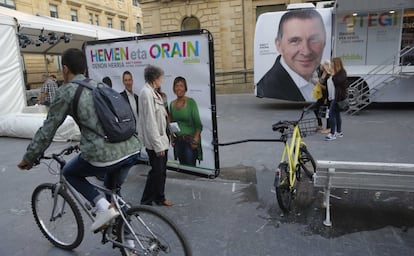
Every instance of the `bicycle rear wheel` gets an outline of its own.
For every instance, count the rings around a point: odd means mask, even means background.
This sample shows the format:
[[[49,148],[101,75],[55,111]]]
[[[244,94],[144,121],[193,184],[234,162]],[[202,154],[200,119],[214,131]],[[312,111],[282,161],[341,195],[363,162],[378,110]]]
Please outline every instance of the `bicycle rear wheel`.
[[[316,171],[316,163],[314,159],[307,149],[306,145],[301,145],[300,149],[299,160],[299,164],[301,168],[305,173],[311,180],[313,179],[313,175]]]
[[[62,189],[55,194],[56,184],[46,183],[38,186],[34,191],[32,195],[32,212],[36,222],[42,233],[51,243],[57,247],[68,250],[71,250],[80,245],[84,235],[84,223],[80,211],[72,198]]]
[[[150,207],[141,206],[131,208],[126,211],[126,217],[135,235],[139,241],[135,240],[134,236],[125,223],[120,217],[117,234],[119,234],[118,241],[124,244],[133,244],[136,251],[126,248],[120,248],[123,256],[142,255],[165,255],[190,256],[192,255],[187,240],[177,227],[169,218],[152,208]]]
[[[280,173],[280,180],[279,184],[275,186],[277,202],[281,210],[286,213],[290,211],[290,206],[293,199],[293,192],[290,188],[289,174],[288,165],[287,163],[280,163],[278,168]]]

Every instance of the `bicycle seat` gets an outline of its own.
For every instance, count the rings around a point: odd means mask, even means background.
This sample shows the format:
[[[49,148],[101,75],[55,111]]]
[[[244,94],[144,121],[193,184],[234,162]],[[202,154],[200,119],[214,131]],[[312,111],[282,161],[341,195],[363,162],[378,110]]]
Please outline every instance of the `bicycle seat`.
[[[290,124],[286,121],[280,121],[272,125],[272,130],[274,131],[278,131],[282,133],[284,132],[284,130],[288,128]]]

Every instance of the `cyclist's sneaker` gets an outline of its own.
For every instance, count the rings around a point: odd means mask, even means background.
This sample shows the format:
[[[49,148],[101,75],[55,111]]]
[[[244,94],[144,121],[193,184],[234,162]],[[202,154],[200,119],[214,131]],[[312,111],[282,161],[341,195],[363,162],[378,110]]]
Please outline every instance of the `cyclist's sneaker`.
[[[121,214],[115,209],[113,205],[110,205],[108,209],[104,211],[99,211],[97,212],[97,216],[94,222],[91,227],[92,232],[96,232],[101,228],[107,223]]]
[[[127,239],[129,240],[126,240],[126,243],[129,247],[134,248],[135,246],[135,241],[131,239]]]
[[[329,134],[325,136],[325,140],[328,141],[335,140],[336,138],[336,136],[330,133]]]
[[[343,132],[338,132],[334,135],[337,137],[338,137],[342,138],[343,136]]]

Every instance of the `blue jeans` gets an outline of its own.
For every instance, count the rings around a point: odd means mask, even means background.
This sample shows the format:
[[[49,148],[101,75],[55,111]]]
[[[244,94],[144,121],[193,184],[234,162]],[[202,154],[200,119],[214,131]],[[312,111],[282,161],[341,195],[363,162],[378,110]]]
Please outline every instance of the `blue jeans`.
[[[104,167],[97,167],[92,165],[82,158],[81,154],[69,160],[62,170],[64,176],[69,183],[93,205],[103,196],[86,178],[87,177],[96,176],[103,173],[106,174],[104,184],[108,189],[120,188],[122,184],[125,180],[128,174],[130,167],[137,163],[138,158],[138,154],[133,155],[113,165]]]
[[[191,145],[192,141],[192,137],[190,138],[186,138],[178,137],[175,142],[174,148],[176,153],[176,155],[180,163],[180,164],[192,166],[196,166],[197,155],[198,153],[197,148],[193,149]]]
[[[341,116],[340,112],[336,106],[336,101],[334,100],[333,99],[330,103],[329,113],[329,117],[331,132],[330,132],[333,136],[336,132],[340,133],[342,131],[341,128],[342,123]]]

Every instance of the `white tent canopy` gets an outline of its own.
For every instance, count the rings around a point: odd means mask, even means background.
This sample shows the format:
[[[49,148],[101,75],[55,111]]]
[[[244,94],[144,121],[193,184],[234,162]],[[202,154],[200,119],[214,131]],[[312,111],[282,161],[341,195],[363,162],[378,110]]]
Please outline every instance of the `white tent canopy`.
[[[27,138],[31,138],[46,118],[46,114],[37,108],[26,107],[26,94],[23,76],[23,68],[21,60],[21,54],[25,53],[47,55],[61,55],[67,48],[76,48],[81,49],[84,42],[93,40],[117,38],[138,36],[138,34],[77,22],[68,21],[44,16],[27,14],[6,8],[0,6],[0,92],[0,136],[6,136]],[[54,140],[63,140],[79,138],[79,130],[74,121],[67,117],[60,130]],[[49,43],[49,38],[54,34],[57,39],[53,42]],[[40,34],[45,36],[44,43],[39,40]],[[64,36],[67,36],[71,39],[65,42]]]
[[[92,25],[84,23],[58,19],[40,15],[33,15],[21,12],[0,6],[0,14],[14,18],[18,27],[18,34],[27,36],[32,41],[31,44],[27,44],[25,48],[21,47],[21,52],[24,53],[59,55],[67,48],[81,48],[84,41],[125,37],[137,36],[139,34]],[[43,31],[43,36],[50,37],[49,33],[55,33],[58,42],[51,44],[47,41],[40,43],[39,38]],[[65,43],[62,37],[66,34],[70,38],[69,42]],[[39,45],[35,46],[37,42]]]

